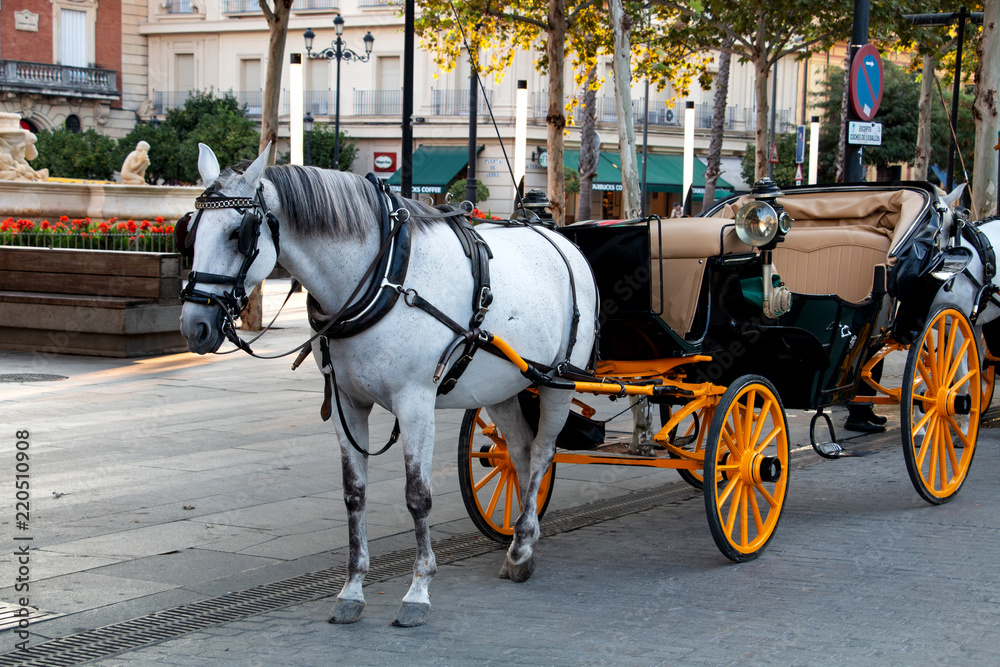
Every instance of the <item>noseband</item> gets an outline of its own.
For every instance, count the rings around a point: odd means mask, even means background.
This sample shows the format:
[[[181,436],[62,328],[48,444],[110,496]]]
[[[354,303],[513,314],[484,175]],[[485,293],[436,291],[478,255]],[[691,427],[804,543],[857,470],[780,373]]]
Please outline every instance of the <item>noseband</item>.
[[[263,197],[263,188],[261,184],[253,197],[225,197],[211,186],[196,198],[195,206],[197,212],[185,238],[177,244],[183,253],[186,249],[193,255],[194,240],[203,210],[234,208],[243,215],[238,232],[238,251],[244,258],[236,275],[232,276],[193,271],[189,272],[188,281],[180,295],[182,301],[208,305],[218,305],[226,318],[222,325],[222,331],[231,342],[244,349],[246,345],[235,332],[235,321],[249,300],[245,286],[246,277],[249,269],[259,254],[258,242],[263,221],[267,221],[275,248],[276,255],[280,255],[279,232],[278,220],[268,209]],[[232,285],[232,289],[216,294],[194,288],[197,283],[205,284]]]

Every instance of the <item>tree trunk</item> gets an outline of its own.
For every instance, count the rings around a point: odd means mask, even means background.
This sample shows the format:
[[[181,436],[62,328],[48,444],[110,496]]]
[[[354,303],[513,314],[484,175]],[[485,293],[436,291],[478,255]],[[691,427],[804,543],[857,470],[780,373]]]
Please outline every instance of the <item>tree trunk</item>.
[[[270,142],[271,148],[271,155],[268,161],[273,162],[277,152],[278,124],[278,112],[280,100],[280,85],[288,23],[292,0],[274,0],[274,8],[272,12],[266,0],[258,0],[267,21],[270,33],[263,95],[259,151],[263,151]],[[258,285],[249,295],[248,303],[241,314],[241,330],[258,331],[262,329],[262,285]]]
[[[547,118],[548,168],[548,200],[550,204],[550,210],[557,225],[562,227],[565,223],[565,177],[563,132],[566,124],[564,97],[564,73],[566,24],[564,6],[564,0],[549,0],[548,24],[546,49],[548,60],[549,88],[549,98]]]
[[[757,32],[755,48],[752,59],[755,69],[755,99],[756,107],[755,148],[756,152],[755,161],[755,182],[766,176],[770,149],[768,142],[768,122],[769,102],[767,87],[769,71],[768,54],[766,47],[766,15],[764,10],[758,10]]]
[[[976,122],[976,140],[972,180],[973,184],[972,202],[975,215],[981,219],[997,213],[998,189],[998,153],[993,146],[1000,146],[1000,124],[998,90],[998,81],[1000,77],[1000,37],[997,32],[1000,19],[1000,0],[985,0],[982,32],[977,47],[977,63],[975,77],[977,92],[973,105],[973,112]]]
[[[713,111],[710,142],[705,173],[705,189],[702,206],[702,212],[711,206],[715,200],[716,184],[721,172],[721,154],[725,122],[725,115],[727,107],[731,56],[727,49],[731,48],[734,42],[733,38],[727,35],[722,44],[723,50],[720,54],[718,73],[716,79],[717,86],[713,102]]]
[[[576,217],[577,221],[588,220],[592,218],[592,188],[593,180],[596,176],[599,156],[599,148],[597,144],[596,121],[596,66],[589,68],[581,101],[583,108],[583,118],[580,137],[580,156],[578,164],[578,168],[580,183],[580,191],[578,197]]]
[[[641,205],[635,135],[632,113],[631,86],[631,69],[630,65],[631,49],[630,40],[632,21],[625,13],[622,0],[611,0],[610,5],[611,25],[614,41],[612,63],[614,75],[616,110],[621,162],[622,186],[622,217],[627,218],[635,218],[641,215]]]
[[[935,76],[935,59],[930,55],[923,55],[922,60],[922,78],[919,105],[917,142],[914,163],[914,179],[923,181],[927,180],[931,153],[932,104],[933,85]]]
[[[850,50],[848,48],[848,53],[844,60],[843,91],[841,103],[840,121],[839,122],[840,132],[838,144],[838,153],[836,162],[835,181],[839,183],[844,182],[845,166],[847,147],[847,121],[848,111],[851,61]]]

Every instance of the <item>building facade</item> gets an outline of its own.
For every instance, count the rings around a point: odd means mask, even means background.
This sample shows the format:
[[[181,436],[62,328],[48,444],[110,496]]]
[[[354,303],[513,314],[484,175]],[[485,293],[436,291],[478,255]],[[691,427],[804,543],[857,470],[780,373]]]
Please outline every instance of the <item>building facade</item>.
[[[146,20],[146,0],[24,0],[0,14],[0,111],[21,113],[24,127],[33,130],[66,127],[76,131],[92,129],[113,137],[121,137],[132,129],[147,97],[145,38],[139,35],[139,24]]]
[[[335,61],[308,58],[303,35],[310,28],[315,34],[313,53],[331,46],[336,36],[333,20],[339,13],[343,18],[345,47],[364,54],[363,36],[370,31],[375,40],[369,61],[340,63],[339,99],[341,128],[360,146],[352,171],[390,178],[398,168],[401,144],[403,21],[398,0],[295,0],[289,22],[282,82],[281,136],[288,138],[289,80],[287,64],[291,53],[303,53],[304,108],[317,122],[333,124],[338,92]],[[269,29],[256,0],[166,0],[150,3],[140,33],[148,42],[148,118],[183,104],[192,91],[232,92],[252,117],[260,115]],[[484,78],[479,98],[477,174],[491,192],[480,208],[504,215],[510,212],[515,197],[506,159],[512,159],[517,80],[527,80],[529,102],[524,190],[546,187],[545,148],[548,79],[533,67],[537,54],[522,51],[502,79]],[[469,63],[461,60],[453,71],[442,71],[418,44],[414,72],[414,194],[440,202],[449,182],[464,175],[468,163]],[[663,163],[658,178],[668,180],[667,157],[679,158],[682,152],[685,101],[695,102],[696,155],[707,154],[714,90],[693,89],[687,98],[676,98],[671,90],[651,91],[646,114],[644,81],[633,85],[633,115],[640,144],[645,119],[649,152]],[[738,159],[753,140],[755,120],[752,66],[733,62],[723,152],[729,177],[738,181]],[[595,185],[594,212],[609,215],[620,207],[619,185],[613,179],[617,150],[617,121],[610,77],[610,61],[602,61],[600,73],[607,79],[598,96],[598,126],[609,177]],[[779,133],[802,123],[807,102],[802,94],[803,83],[814,78],[808,67],[789,58],[778,64],[776,116]],[[650,183],[650,212],[665,214],[680,196],[680,182]],[[570,125],[565,139],[568,152],[579,149],[579,125]],[[566,71],[565,91],[576,96],[572,71]]]

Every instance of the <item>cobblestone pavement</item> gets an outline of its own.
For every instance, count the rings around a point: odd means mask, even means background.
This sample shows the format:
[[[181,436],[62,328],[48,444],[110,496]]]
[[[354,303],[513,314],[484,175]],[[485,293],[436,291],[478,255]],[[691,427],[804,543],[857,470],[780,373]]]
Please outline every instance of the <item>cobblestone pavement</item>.
[[[360,623],[344,627],[325,623],[331,599],[310,601],[216,625],[99,661],[101,665],[428,664],[726,664],[738,662],[800,664],[982,663],[995,661],[1000,610],[1000,569],[996,568],[998,506],[991,470],[1000,463],[995,430],[985,429],[969,480],[955,502],[937,508],[923,503],[909,484],[896,435],[855,440],[848,445],[871,448],[872,455],[826,462],[805,451],[791,471],[789,499],[778,532],[765,555],[750,564],[734,565],[719,555],[707,528],[701,497],[687,492],[667,504],[543,538],[538,548],[539,567],[532,580],[520,586],[496,577],[503,553],[495,550],[441,565],[431,588],[434,607],[427,626],[405,630],[388,626],[409,582],[405,575],[368,585],[368,607]],[[182,355],[127,361],[0,352],[0,373],[57,373],[69,379],[39,384],[0,384],[0,466],[14,470],[14,430],[30,429],[32,490],[31,603],[54,615],[31,625],[31,645],[174,608],[344,565],[347,541],[337,448],[329,426],[318,419],[321,385],[313,367],[291,373],[285,361],[263,362],[240,355],[205,357]],[[683,486],[672,472],[597,466],[562,466],[548,513],[574,515],[586,503]],[[371,465],[369,515],[373,555],[389,557],[413,546],[412,526],[402,502],[402,455],[394,450]],[[459,495],[455,454],[461,412],[443,410],[438,417],[432,536],[440,540],[475,532]],[[289,349],[305,337],[302,300],[296,297],[261,351]],[[14,603],[13,515],[9,509],[1,518],[0,602]],[[808,414],[789,413],[794,443],[808,444]],[[276,280],[267,295],[266,307],[276,307],[288,285]],[[0,653],[12,652],[18,640],[13,630],[0,631]],[[387,436],[392,418],[378,413],[373,438]],[[901,359],[889,359],[886,382],[900,374]],[[605,418],[622,406],[599,405]]]

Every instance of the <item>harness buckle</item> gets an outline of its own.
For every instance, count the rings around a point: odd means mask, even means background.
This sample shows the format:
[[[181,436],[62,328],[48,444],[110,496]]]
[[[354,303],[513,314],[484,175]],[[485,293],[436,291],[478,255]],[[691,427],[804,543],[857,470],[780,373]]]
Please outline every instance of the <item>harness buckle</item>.
[[[390,213],[390,217],[394,218],[398,224],[406,223],[410,218],[410,211],[405,208],[399,208]]]

